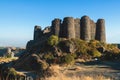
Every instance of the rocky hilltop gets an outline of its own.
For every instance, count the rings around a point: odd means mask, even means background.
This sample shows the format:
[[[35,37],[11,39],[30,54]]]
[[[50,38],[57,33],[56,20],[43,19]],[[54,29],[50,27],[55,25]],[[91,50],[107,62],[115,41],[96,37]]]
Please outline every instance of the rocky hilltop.
[[[94,64],[95,57],[99,63],[99,61],[109,60],[113,60],[120,61],[120,49],[115,45],[110,44],[106,44],[105,25],[105,20],[103,19],[98,19],[96,23],[87,16],[83,16],[83,17],[75,19],[72,17],[65,17],[62,22],[62,20],[57,18],[52,21],[51,26],[47,27],[43,30],[42,30],[40,26],[35,26],[33,40],[28,41],[27,45],[26,46],[26,50],[22,53],[21,54],[18,59],[9,63],[4,63],[0,65],[1,69],[2,80],[5,79],[7,80],[7,78],[11,79],[16,77],[16,74],[19,78],[18,80],[22,78],[31,77],[35,80],[41,80],[41,78],[49,77],[54,76],[55,72],[54,71],[54,67],[52,70],[51,65],[60,65],[61,67],[65,65],[76,65],[73,63],[77,63],[93,61]],[[20,71],[25,74],[23,75],[22,76],[17,73]],[[12,74],[9,75],[10,74],[7,73],[11,73],[11,68],[12,70]],[[9,76],[7,77],[6,77],[7,75]],[[15,75],[13,74],[16,73]],[[79,60],[80,58],[80,62]]]

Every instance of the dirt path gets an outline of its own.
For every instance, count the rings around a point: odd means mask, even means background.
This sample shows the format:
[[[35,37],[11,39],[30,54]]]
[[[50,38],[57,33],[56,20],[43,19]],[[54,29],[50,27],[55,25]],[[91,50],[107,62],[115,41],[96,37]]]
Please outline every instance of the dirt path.
[[[120,62],[109,62],[103,61],[105,62],[97,61],[90,61],[92,62],[81,63],[77,63],[77,64],[70,68],[66,71],[66,75],[69,76],[75,75],[79,76],[83,75],[88,76],[93,76],[91,77],[97,76],[101,76],[99,75],[106,77],[107,78],[111,78],[113,80],[120,80]]]

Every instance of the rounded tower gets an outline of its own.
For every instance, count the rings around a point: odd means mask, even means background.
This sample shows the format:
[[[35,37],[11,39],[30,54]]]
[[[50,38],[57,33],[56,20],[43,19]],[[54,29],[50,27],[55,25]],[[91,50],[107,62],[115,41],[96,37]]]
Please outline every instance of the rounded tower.
[[[96,40],[99,40],[101,42],[106,42],[105,27],[105,20],[103,19],[98,19],[97,23],[96,24],[96,38],[95,36]]]
[[[62,27],[64,27],[64,29],[66,32],[65,36],[67,37],[65,38],[75,38],[75,31],[74,22],[74,18],[72,17],[65,17],[63,23]]]
[[[36,25],[34,28],[34,40],[36,40],[40,39],[41,35],[42,37],[42,32],[41,27]]]
[[[53,20],[52,22],[51,31],[52,29],[52,34],[59,36],[60,31],[61,21],[61,20],[57,18]]]
[[[91,30],[90,26],[91,28],[90,23],[90,18],[87,16],[83,16],[81,19],[81,39],[85,40],[86,41],[90,41],[91,39],[91,32],[90,34]]]

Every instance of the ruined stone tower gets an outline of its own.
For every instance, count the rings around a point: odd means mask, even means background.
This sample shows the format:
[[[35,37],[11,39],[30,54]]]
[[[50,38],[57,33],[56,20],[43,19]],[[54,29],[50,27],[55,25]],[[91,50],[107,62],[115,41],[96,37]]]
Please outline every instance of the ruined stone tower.
[[[36,25],[34,28],[34,40],[38,40],[40,37],[41,39],[42,33],[41,27]]]
[[[75,31],[74,22],[74,18],[72,17],[65,17],[63,21],[63,25],[64,29],[67,29],[65,30],[66,32],[65,36],[66,34],[66,38],[75,38]]]
[[[90,31],[91,27],[90,22],[90,18],[87,16],[83,16],[81,19],[81,39],[82,39],[86,41],[90,41],[91,39],[91,35]]]
[[[44,39],[47,38],[52,35],[56,35],[61,38],[66,38],[70,39],[72,38],[76,38],[84,40],[88,42],[91,40],[97,40],[102,42],[106,42],[105,29],[105,20],[103,19],[98,19],[98,21],[96,23],[87,16],[83,16],[83,17],[80,18],[82,19],[77,18],[75,19],[72,17],[65,17],[63,20],[63,22],[61,19],[57,18],[55,18],[52,22],[51,26],[46,28],[43,30],[41,30],[40,26],[35,26],[34,33],[34,40],[38,40],[39,41]]]
[[[61,21],[60,19],[54,19],[52,22],[51,31],[53,34],[59,36],[60,31]]]
[[[105,20],[103,19],[98,19],[97,23],[96,24],[96,35],[95,39],[102,42],[106,42],[105,31]]]

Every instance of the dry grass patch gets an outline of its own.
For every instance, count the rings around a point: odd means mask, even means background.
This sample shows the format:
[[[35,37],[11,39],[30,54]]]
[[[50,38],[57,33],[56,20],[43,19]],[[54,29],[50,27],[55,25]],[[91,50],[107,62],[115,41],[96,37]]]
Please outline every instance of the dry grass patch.
[[[9,63],[7,62],[13,61],[18,59],[18,57],[10,58],[0,57],[0,63],[5,63],[3,62]]]
[[[112,80],[109,78],[105,78],[105,77],[101,75],[95,76],[87,76],[83,75],[77,76],[73,73],[73,75],[67,76],[65,75],[70,71],[65,69],[68,67],[61,67],[58,65],[52,65],[51,68],[55,73],[57,75],[44,79],[47,80]],[[65,70],[63,73],[62,70]]]
[[[62,74],[59,74],[59,75],[55,77],[56,76],[49,77],[51,78],[47,78],[44,80],[112,80],[110,78],[106,78],[102,76],[98,76],[94,77],[86,76],[82,75],[84,76],[74,76],[68,77]]]

